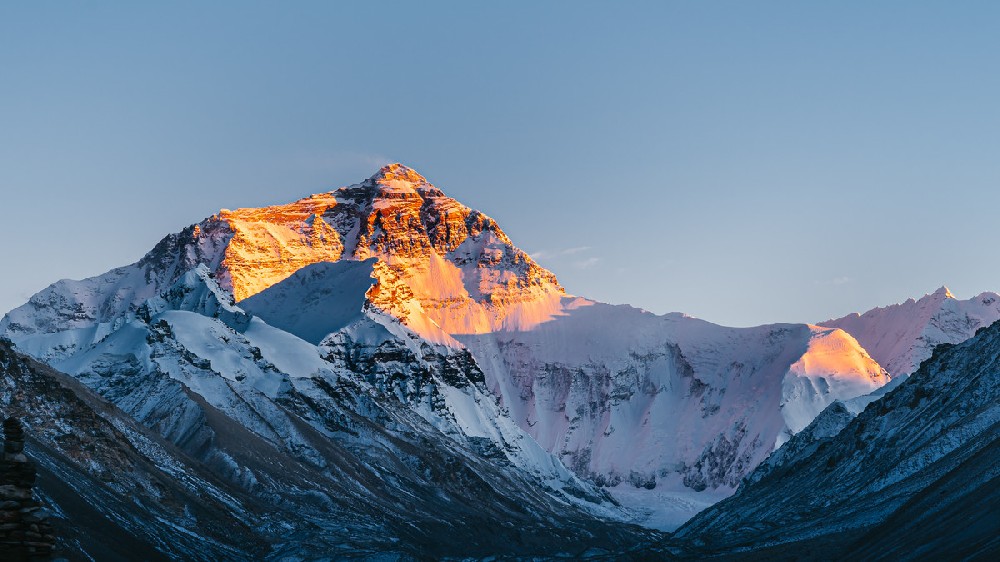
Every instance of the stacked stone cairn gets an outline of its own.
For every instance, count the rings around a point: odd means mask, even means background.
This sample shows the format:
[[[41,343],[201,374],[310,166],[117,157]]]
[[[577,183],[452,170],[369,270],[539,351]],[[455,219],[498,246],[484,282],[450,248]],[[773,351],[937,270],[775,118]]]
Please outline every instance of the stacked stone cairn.
[[[24,454],[24,432],[20,422],[13,418],[7,418],[3,423],[4,438],[3,455],[0,461],[0,560],[22,561],[50,560],[55,546],[55,537],[41,504],[33,498],[32,490],[36,477],[36,466]]]

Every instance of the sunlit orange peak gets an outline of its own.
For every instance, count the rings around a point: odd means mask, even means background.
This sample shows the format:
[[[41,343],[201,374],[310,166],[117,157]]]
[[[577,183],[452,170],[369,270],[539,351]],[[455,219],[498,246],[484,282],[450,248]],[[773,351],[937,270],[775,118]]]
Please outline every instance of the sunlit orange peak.
[[[423,184],[428,183],[426,179],[414,170],[400,163],[392,163],[381,168],[371,179],[378,183],[387,183],[393,181],[403,181],[415,184]]]
[[[942,286],[934,293],[940,294],[947,298],[954,299],[955,297],[947,286]]]

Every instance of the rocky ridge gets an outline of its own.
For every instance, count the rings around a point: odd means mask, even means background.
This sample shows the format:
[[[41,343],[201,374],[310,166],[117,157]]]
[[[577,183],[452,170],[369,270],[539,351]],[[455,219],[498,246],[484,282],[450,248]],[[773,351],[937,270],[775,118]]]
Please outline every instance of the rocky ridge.
[[[274,525],[268,522],[251,498],[227,489],[201,466],[72,378],[16,352],[10,342],[0,339],[0,379],[4,383],[0,398],[0,412],[23,421],[24,439],[39,473],[34,491],[51,513],[49,520],[55,528],[57,554],[71,559],[122,560],[133,559],[164,560],[172,558],[210,560],[258,557],[264,550],[262,539]]]

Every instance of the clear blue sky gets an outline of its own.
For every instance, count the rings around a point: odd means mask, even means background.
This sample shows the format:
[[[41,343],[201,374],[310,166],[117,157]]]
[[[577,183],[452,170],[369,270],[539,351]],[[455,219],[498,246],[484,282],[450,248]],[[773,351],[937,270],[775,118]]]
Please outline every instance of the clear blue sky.
[[[575,294],[660,312],[681,311],[731,326],[781,321],[816,321],[918,296],[947,283],[960,298],[1000,287],[1000,262],[995,251],[1000,211],[1000,3],[992,2],[736,2],[565,3],[193,2],[0,2],[0,232],[4,240],[0,309],[7,310],[57,278],[84,278],[136,260],[163,236],[224,208],[280,203],[358,181],[389,160],[416,168],[447,193],[495,217],[519,246],[538,257]]]

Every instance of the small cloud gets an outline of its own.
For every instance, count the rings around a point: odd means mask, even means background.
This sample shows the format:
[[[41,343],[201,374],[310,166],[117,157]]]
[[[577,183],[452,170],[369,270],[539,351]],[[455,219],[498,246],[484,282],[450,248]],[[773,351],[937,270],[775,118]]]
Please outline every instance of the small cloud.
[[[586,256],[594,249],[590,246],[579,246],[560,249],[552,251],[548,250],[537,251],[528,254],[533,260],[545,260],[550,263],[560,263],[567,264],[578,269],[587,269],[593,267],[601,262],[601,258],[593,256]]]
[[[577,255],[591,250],[591,246],[580,246],[578,247],[573,247],[552,251],[538,251],[533,253],[529,253],[530,257],[536,260],[541,259],[547,259]]]

